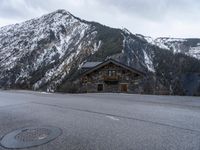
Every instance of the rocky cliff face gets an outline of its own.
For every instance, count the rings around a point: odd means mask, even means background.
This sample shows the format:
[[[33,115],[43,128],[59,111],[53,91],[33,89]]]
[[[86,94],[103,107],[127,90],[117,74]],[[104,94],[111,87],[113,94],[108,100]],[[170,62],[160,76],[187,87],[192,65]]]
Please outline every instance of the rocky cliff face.
[[[0,87],[5,88],[22,88],[38,90],[56,91],[61,85],[70,80],[72,80],[78,77],[78,71],[85,61],[102,61],[107,58],[111,57],[128,65],[147,72],[155,77],[154,79],[168,88],[173,84],[173,76],[178,76],[190,72],[194,72],[198,74],[200,71],[199,63],[200,55],[200,39],[179,39],[179,40],[164,38],[160,38],[155,40],[141,35],[134,35],[124,28],[123,30],[110,28],[94,22],[87,22],[76,17],[64,10],[58,10],[58,11],[45,15],[40,18],[33,19],[20,24],[11,25],[0,28]],[[170,59],[174,64],[169,63],[168,63]],[[178,68],[174,68],[174,65],[178,65]],[[188,67],[182,66],[183,64],[188,65]]]

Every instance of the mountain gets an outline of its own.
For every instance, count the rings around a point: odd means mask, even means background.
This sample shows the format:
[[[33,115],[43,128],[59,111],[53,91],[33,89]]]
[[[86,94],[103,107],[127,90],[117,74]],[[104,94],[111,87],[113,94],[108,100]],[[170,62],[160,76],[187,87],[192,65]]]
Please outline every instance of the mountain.
[[[188,38],[182,39],[184,38],[172,38],[162,37],[155,39],[154,39],[150,37],[142,37],[144,38],[150,43],[159,47],[163,49],[169,50],[173,52],[174,53],[181,53],[195,58],[200,59],[200,39],[190,38],[186,39]]]
[[[187,86],[188,74],[192,76],[196,76],[194,83],[198,83],[200,70],[200,58],[199,39],[179,39],[179,40],[164,38],[153,39],[142,35],[133,34],[126,29],[116,29],[105,26],[95,22],[89,22],[76,17],[64,10],[58,10],[38,18],[27,21],[19,24],[11,25],[0,28],[0,88],[17,88],[24,89],[43,90],[51,92],[58,91],[65,91],[69,82],[73,81],[79,77],[79,71],[82,65],[87,61],[102,61],[110,57],[115,59],[132,67],[145,71],[148,75],[144,84],[145,93],[156,94],[155,91],[164,89],[170,91],[171,94],[187,94]],[[199,84],[189,93],[193,95],[198,93]]]

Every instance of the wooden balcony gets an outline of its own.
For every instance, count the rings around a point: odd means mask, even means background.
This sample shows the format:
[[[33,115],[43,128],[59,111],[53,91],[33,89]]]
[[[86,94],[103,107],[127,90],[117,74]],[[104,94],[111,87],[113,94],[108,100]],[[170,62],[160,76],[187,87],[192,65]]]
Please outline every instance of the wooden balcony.
[[[119,76],[103,76],[103,80],[106,81],[119,81]]]

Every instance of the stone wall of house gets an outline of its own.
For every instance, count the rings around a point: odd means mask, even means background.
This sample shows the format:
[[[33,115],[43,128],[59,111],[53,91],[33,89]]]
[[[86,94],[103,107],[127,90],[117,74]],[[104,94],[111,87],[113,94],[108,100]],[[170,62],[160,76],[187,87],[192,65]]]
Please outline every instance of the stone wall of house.
[[[109,64],[95,71],[90,73],[85,76],[83,76],[81,80],[82,86],[83,91],[88,92],[123,92],[125,91],[121,91],[121,84],[127,84],[128,90],[127,88],[127,93],[141,93],[143,92],[141,86],[141,85],[143,81],[143,77],[136,72],[135,73],[122,67],[118,66],[114,64]],[[98,91],[98,84],[103,84],[103,91]],[[115,71],[115,75],[110,77],[108,72],[110,71]],[[116,79],[111,79],[114,77]]]

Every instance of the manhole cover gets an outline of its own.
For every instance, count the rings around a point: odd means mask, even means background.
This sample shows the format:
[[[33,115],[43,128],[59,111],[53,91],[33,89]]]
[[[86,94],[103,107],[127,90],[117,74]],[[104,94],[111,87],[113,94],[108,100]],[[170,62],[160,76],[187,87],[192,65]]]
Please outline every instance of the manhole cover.
[[[25,148],[37,146],[44,144],[53,140],[59,136],[60,134],[61,136],[61,129],[54,127],[48,127],[44,126],[46,127],[29,127],[17,130],[14,131],[9,133],[2,138],[1,142],[0,142],[3,147],[8,148]]]

